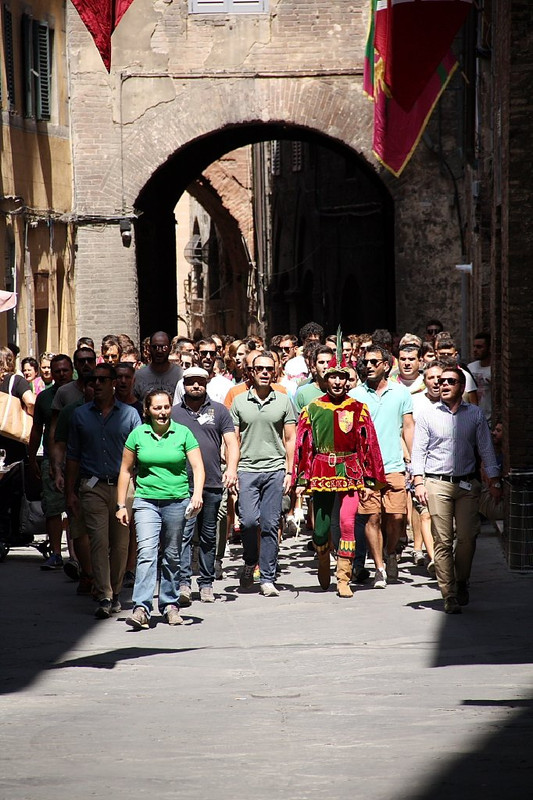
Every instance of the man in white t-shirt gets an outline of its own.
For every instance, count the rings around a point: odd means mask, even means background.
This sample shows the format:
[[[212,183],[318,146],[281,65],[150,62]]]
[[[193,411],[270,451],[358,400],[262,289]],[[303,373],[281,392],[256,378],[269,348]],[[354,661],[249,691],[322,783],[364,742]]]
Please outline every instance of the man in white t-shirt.
[[[302,354],[296,356],[287,361],[284,367],[284,373],[289,380],[300,382],[309,376],[309,368]],[[324,330],[322,326],[314,322],[309,322],[300,329],[299,333],[299,337],[302,344],[301,348],[302,352],[306,344],[315,341],[322,343],[324,338]]]
[[[484,413],[488,423],[491,423],[492,400],[491,395],[491,339],[490,334],[481,332],[475,335],[473,345],[473,353],[476,360],[467,365],[477,385],[478,404]]]
[[[423,377],[420,373],[420,358],[421,354],[420,347],[415,344],[406,344],[400,347],[398,359],[398,375],[391,379],[396,381],[408,389],[411,395],[415,395],[420,393],[425,392],[426,388]]]

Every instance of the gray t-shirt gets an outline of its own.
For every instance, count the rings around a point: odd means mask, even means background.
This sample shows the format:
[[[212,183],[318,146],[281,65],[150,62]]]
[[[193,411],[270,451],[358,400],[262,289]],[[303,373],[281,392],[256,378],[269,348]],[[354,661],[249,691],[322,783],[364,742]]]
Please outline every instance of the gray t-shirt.
[[[143,401],[146,394],[153,389],[159,389],[169,392],[172,401],[178,381],[182,376],[182,368],[177,365],[170,365],[169,369],[163,373],[154,371],[151,365],[146,365],[136,372],[133,391],[135,395],[139,400]]]
[[[84,399],[84,392],[77,385],[76,381],[73,381],[58,388],[52,403],[52,409],[59,411],[72,403],[76,402],[81,399]]]

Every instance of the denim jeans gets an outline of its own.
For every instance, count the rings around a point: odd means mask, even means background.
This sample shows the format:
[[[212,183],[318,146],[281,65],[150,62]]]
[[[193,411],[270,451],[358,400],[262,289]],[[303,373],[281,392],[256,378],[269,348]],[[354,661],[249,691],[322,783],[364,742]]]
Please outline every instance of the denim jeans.
[[[162,544],[162,555],[159,594],[159,610],[163,613],[167,604],[179,605],[180,552],[185,520],[185,512],[190,498],[179,500],[149,500],[141,498],[134,498],[133,509],[136,528],[137,550],[136,573],[132,599],[135,606],[143,606],[149,615],[153,607],[153,598],[156,586],[158,559],[160,540]]]
[[[243,556],[245,564],[251,566],[259,562],[260,574],[260,583],[275,582],[278,548],[278,530],[280,521],[285,471],[279,470],[274,472],[238,472],[239,484],[239,514],[241,522],[241,532],[243,547]],[[261,539],[260,553],[258,555],[258,526],[260,527]]]
[[[199,571],[198,584],[199,588],[211,586],[215,578],[215,559],[217,516],[222,497],[222,489],[208,489],[203,489],[203,508],[197,517],[186,521],[182,540],[180,574],[180,584],[191,585],[192,571],[191,563],[192,559],[192,549],[191,545],[196,523],[198,527],[199,549]]]

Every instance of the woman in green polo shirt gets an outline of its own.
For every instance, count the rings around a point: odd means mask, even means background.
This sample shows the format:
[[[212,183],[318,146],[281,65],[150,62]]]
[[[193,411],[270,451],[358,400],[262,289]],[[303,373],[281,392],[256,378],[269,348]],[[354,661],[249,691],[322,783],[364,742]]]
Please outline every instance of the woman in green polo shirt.
[[[179,613],[179,580],[181,543],[187,506],[194,512],[201,510],[204,479],[204,467],[197,440],[188,428],[171,420],[172,399],[166,391],[155,390],[148,393],[144,400],[144,424],[133,430],[126,440],[117,490],[117,517],[125,526],[130,524],[125,502],[128,485],[135,470],[136,484],[133,512],[136,527],[137,555],[136,573],[133,594],[134,611],[125,622],[136,629],[148,628],[157,577],[157,565],[160,540],[162,544],[162,554],[159,596],[159,609],[171,626],[184,622]],[[193,474],[193,493],[191,498],[186,466],[188,460]]]

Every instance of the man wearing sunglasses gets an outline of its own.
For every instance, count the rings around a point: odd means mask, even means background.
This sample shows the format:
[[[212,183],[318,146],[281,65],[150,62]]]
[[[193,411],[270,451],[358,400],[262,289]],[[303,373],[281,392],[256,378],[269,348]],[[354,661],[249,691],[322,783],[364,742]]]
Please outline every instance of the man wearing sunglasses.
[[[117,484],[125,441],[131,431],[142,423],[138,413],[133,406],[122,403],[115,398],[116,371],[112,365],[101,363],[86,380],[94,385],[94,400],[79,407],[72,414],[68,437],[65,482],[67,508],[71,516],[78,517],[80,503],[89,537],[94,583],[94,594],[98,604],[95,615],[99,619],[104,619],[121,610],[119,598],[126,566],[129,542],[129,528],[122,525],[116,518],[117,504]],[[79,478],[79,497],[76,491]]]
[[[142,402],[146,394],[153,389],[160,389],[169,393],[172,398],[178,382],[182,376],[184,370],[177,364],[173,364],[169,361],[170,349],[170,336],[165,332],[159,331],[151,335],[149,343],[151,361],[136,372],[134,384],[134,395]]]
[[[211,401],[223,404],[228,393],[233,386],[230,380],[219,374],[215,374],[214,369],[217,356],[217,346],[216,341],[212,338],[201,339],[197,344],[197,350],[199,362],[198,366],[208,373],[207,390],[207,395]],[[181,405],[185,393],[183,379],[180,379],[176,387],[173,399],[173,407]]]
[[[405,467],[402,437],[410,454],[414,427],[412,397],[405,387],[389,379],[392,358],[388,351],[378,344],[372,344],[363,356],[362,365],[366,372],[366,381],[349,392],[349,396],[367,405],[375,428],[383,460],[386,483],[382,489],[372,492],[369,498],[361,501],[358,512],[367,516],[365,531],[367,542],[376,567],[374,588],[386,588],[387,580],[393,581],[398,579],[396,547],[404,528],[405,517],[407,513],[407,494],[405,486]],[[386,537],[386,565],[383,561],[383,539],[382,524]]]
[[[234,398],[230,411],[241,446],[238,475],[239,487],[239,511],[243,549],[244,566],[240,579],[241,588],[248,589],[253,585],[254,569],[259,560],[261,594],[268,597],[280,595],[275,585],[278,548],[278,531],[282,508],[282,497],[289,492],[293,466],[295,439],[295,416],[292,404],[288,396],[272,389],[275,365],[273,356],[267,351],[260,351],[254,356],[251,367],[252,386]],[[260,554],[258,554],[258,526],[261,534]]]
[[[435,549],[434,557],[437,579],[444,601],[444,609],[447,614],[458,614],[469,601],[468,583],[479,530],[479,504],[481,485],[477,475],[476,452],[480,455],[488,478],[490,495],[498,502],[501,497],[499,470],[487,422],[481,408],[462,401],[466,378],[459,367],[446,366],[438,380],[440,388],[440,402],[425,405],[417,416],[412,459],[416,499],[429,508]]]

